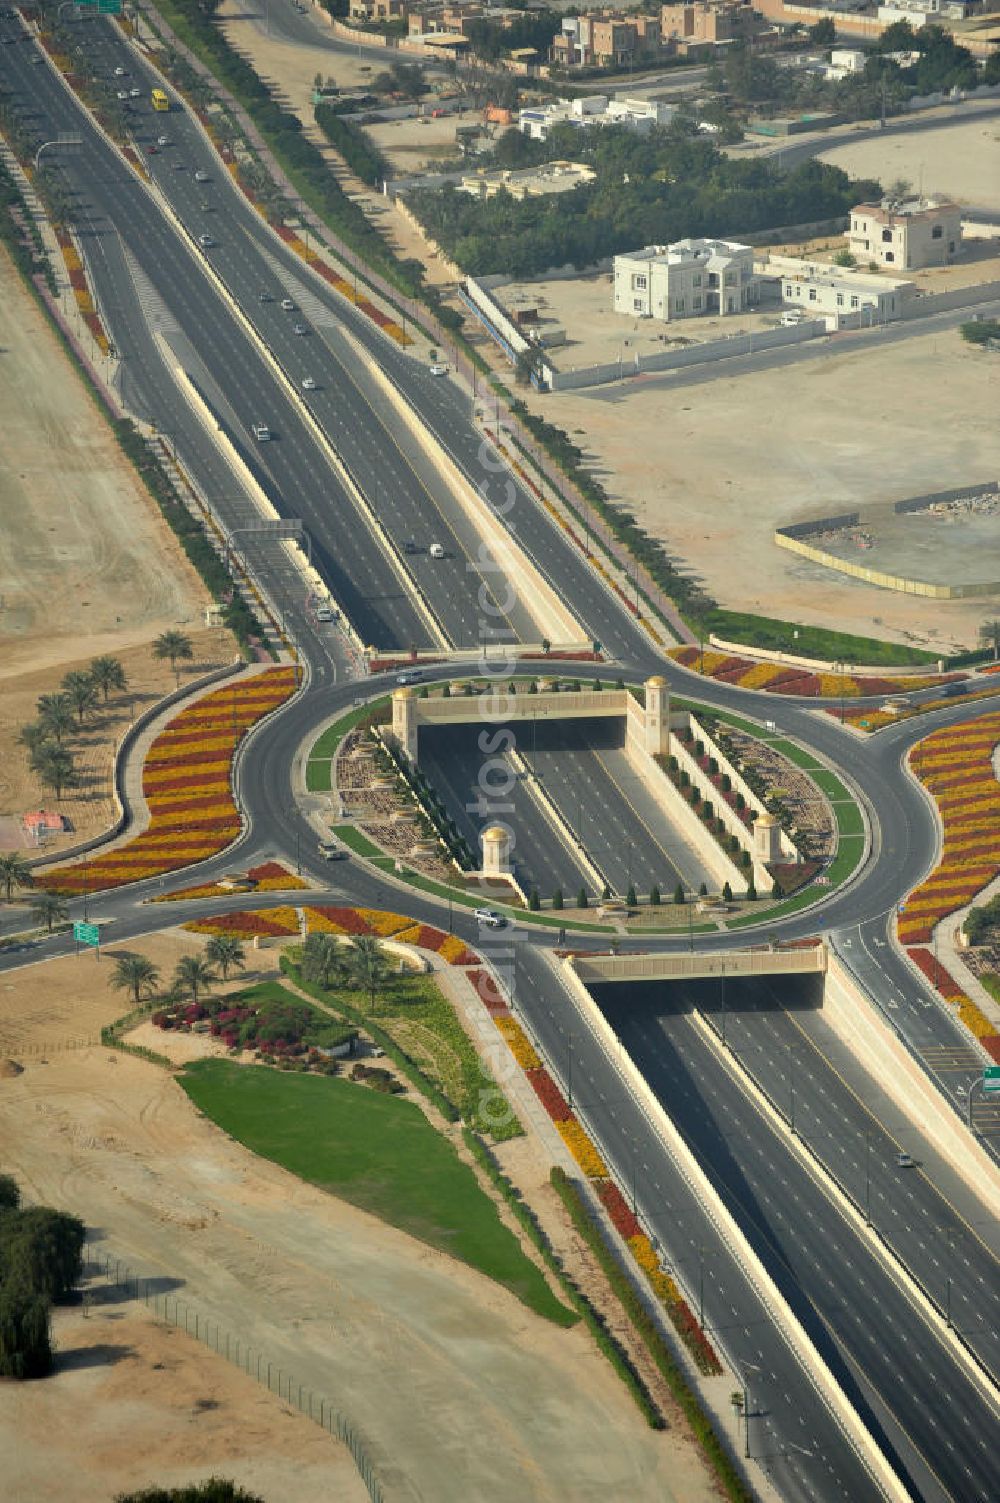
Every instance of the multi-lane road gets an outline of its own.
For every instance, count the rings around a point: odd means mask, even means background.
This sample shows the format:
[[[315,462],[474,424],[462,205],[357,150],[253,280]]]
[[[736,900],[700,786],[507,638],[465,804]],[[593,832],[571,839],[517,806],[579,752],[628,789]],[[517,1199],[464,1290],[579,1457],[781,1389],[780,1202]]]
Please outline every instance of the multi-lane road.
[[[479,589],[492,590],[446,488],[392,427],[391,410],[364,363],[376,360],[469,477],[508,488],[454,384],[434,377],[310,274],[241,199],[191,119],[151,115],[144,98],[133,106],[139,146],[170,137],[151,157],[153,193],[135,179],[49,69],[28,64],[28,46],[0,51],[7,83],[40,134],[74,131],[83,144],[60,160],[78,196],[78,222],[103,314],[124,357],[122,392],[171,436],[230,526],[247,514],[218,451],[182,400],[152,330],[195,377],[230,437],[260,476],[280,512],[306,521],[320,568],[359,628],[380,646],[408,647],[442,634],[470,648],[481,638]],[[621,1035],[728,1199],[876,1438],[921,1497],[971,1500],[989,1496],[988,1450],[996,1448],[996,1408],[982,1382],[971,1378],[924,1304],[904,1295],[830,1191],[807,1174],[750,1095],[727,1085],[711,1040],[691,1017],[688,1001],[616,1018]],[[510,974],[516,1006],[605,1150],[689,1291],[705,1286],[705,1315],[719,1344],[748,1385],[750,1447],[789,1500],[875,1498],[879,1490],[802,1362],[773,1321],[773,1312],[581,1020],[546,956],[547,935],[525,928],[491,941],[460,911],[454,926]],[[996,1268],[987,1240],[957,1211],[939,1167],[893,1175],[891,1143],[831,1074],[834,1045],[805,1010],[782,999],[734,995],[727,1012],[727,1043],[777,1101],[793,1068],[801,1134],[857,1202],[863,1161],[865,1206],[939,1306],[943,1281],[951,1319],[980,1362],[995,1369]],[[900,1032],[926,1059],[969,1042],[887,940],[898,898],[932,865],[936,836],[924,796],[901,771],[901,756],[926,727],[904,723],[863,744],[811,706],[768,699],[707,682],[697,687],[701,699],[769,719],[832,763],[852,767],[871,823],[873,851],[860,877],[821,909],[822,923]],[[289,619],[310,670],[306,691],[242,749],[237,788],[248,818],[243,854],[297,856],[330,886],[318,895],[381,906],[393,900],[387,878],[354,861],[331,871],[314,858],[314,834],[294,803],[289,772],[305,735],[361,692],[332,680],[344,657],[294,600]],[[513,528],[529,554],[632,677],[660,671],[690,692],[691,677],[663,661],[527,494],[514,487]],[[162,885],[149,882],[90,902],[128,940],[171,917],[139,905]],[[111,28],[94,22],[79,29],[83,52],[100,74],[121,65],[150,85],[137,56]],[[519,730],[521,754],[548,785],[558,769]],[[554,849],[524,789],[540,872]],[[376,535],[349,489],[345,465],[391,536]],[[504,622],[513,639],[531,631],[530,608],[510,606]],[[785,935],[816,931],[817,914],[768,925]],[[440,918],[438,904],[412,893],[406,905],[416,918]],[[401,551],[445,539],[451,559]],[[880,1322],[899,1342],[891,1356],[874,1348]],[[278,436],[262,445],[250,437],[254,422],[266,422]],[[934,719],[943,724],[984,710],[958,705]],[[202,867],[205,879],[231,866],[232,852]],[[595,830],[612,812],[589,797]],[[65,952],[69,942],[56,938],[30,955]],[[415,605],[410,579],[425,589],[430,613]],[[618,840],[606,842],[606,860],[627,860]],[[0,969],[27,957],[2,955]]]

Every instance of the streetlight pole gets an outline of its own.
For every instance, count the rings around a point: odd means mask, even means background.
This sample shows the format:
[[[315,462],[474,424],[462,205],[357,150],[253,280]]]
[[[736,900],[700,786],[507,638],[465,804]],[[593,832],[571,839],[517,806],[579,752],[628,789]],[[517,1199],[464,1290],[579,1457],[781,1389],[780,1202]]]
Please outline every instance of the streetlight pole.
[[[867,1225],[871,1226],[871,1208],[870,1199],[871,1187],[870,1166],[871,1132],[866,1130],[865,1135],[865,1216]]]
[[[794,1041],[789,1041],[788,1049],[789,1063],[789,1092],[790,1106],[789,1119],[790,1131],[794,1136],[796,1131],[795,1120],[795,1090],[794,1067],[795,1058],[794,1053]]]

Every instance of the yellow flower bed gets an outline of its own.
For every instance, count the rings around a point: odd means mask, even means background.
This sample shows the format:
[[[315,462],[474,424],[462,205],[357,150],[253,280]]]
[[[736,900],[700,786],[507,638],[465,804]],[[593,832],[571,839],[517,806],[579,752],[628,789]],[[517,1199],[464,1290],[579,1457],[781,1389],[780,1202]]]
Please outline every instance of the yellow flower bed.
[[[494,1018],[495,1025],[507,1044],[518,1064],[525,1070],[541,1068],[542,1062],[520,1025],[511,1017],[498,1016]]]
[[[980,1039],[992,1036],[996,1031],[992,1023],[985,1016],[974,1002],[963,996],[959,1003],[959,1017],[961,1021],[976,1038]]]
[[[93,301],[89,292],[79,289],[74,289],[74,294],[79,310],[83,314],[93,314],[95,311]]]
[[[845,697],[857,697],[860,692],[858,682],[851,676],[836,674],[820,674],[820,696],[824,698]]]
[[[757,689],[764,688],[775,679],[788,670],[783,666],[770,663],[757,663],[740,676],[739,683],[741,687],[748,689]]]
[[[307,934],[321,933],[343,935],[349,933],[345,927],[330,919],[316,909],[306,907],[305,912]]]
[[[587,1177],[596,1179],[608,1177],[608,1171],[595,1146],[578,1121],[572,1118],[555,1124],[566,1145]]]
[[[451,964],[455,959],[466,951],[467,947],[460,937],[452,935],[447,937],[440,947],[438,952],[446,963]]]
[[[61,246],[64,261],[69,271],[83,271],[82,261],[75,247],[71,245]]]
[[[301,890],[308,889],[310,885],[306,880],[291,874],[281,877],[273,877],[260,879],[255,882],[253,892],[265,892],[289,890]]]
[[[412,920],[397,913],[363,908],[356,908],[359,918],[368,925],[372,933],[381,937],[388,937],[413,926]]]
[[[630,1248],[637,1262],[647,1276],[655,1292],[666,1304],[675,1305],[681,1302],[680,1292],[674,1280],[668,1275],[662,1272],[658,1258],[648,1237],[640,1233],[627,1239]]]

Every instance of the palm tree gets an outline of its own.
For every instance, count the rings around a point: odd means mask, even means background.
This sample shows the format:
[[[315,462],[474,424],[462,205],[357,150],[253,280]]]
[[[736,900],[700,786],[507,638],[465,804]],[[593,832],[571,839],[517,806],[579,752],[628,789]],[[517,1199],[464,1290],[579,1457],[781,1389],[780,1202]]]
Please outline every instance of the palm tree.
[[[356,987],[366,989],[369,994],[370,1011],[374,1014],[376,990],[387,978],[389,974],[383,949],[378,940],[370,936],[359,936],[353,940],[347,948],[344,960],[344,968],[350,983]]]
[[[33,880],[28,862],[19,852],[10,852],[6,854],[0,854],[0,884],[4,886],[6,902],[10,902],[14,887],[27,888],[33,886]]]
[[[331,934],[316,933],[308,936],[303,949],[302,972],[304,979],[314,983],[325,990],[344,972],[346,952]]]
[[[52,744],[51,734],[46,726],[40,722],[34,722],[25,725],[20,728],[17,739],[20,744],[33,754],[37,752],[46,744]]]
[[[32,769],[45,787],[53,791],[58,802],[65,790],[78,786],[79,780],[73,755],[68,749],[53,743],[44,743],[31,757]]]
[[[108,703],[110,691],[124,692],[127,686],[127,677],[122,663],[113,656],[106,655],[95,658],[90,664],[90,677],[96,688],[102,693],[104,704]]]
[[[243,945],[235,935],[227,934],[215,934],[209,939],[205,951],[206,960],[221,971],[223,982],[227,982],[230,969],[245,969],[246,961]]]
[[[134,1007],[139,1008],[143,995],[149,996],[156,990],[160,974],[156,965],[146,957],[138,953],[122,952],[113,957],[115,970],[109,978],[109,985],[116,990],[125,990],[131,994]]]
[[[189,995],[192,1002],[197,1003],[201,992],[206,991],[208,987],[216,978],[215,971],[205,958],[197,955],[188,955],[181,958],[178,962],[174,972],[174,986],[181,995]]]
[[[82,671],[74,671],[67,674],[61,682],[66,697],[76,714],[81,726],[86,715],[92,713],[98,706],[98,690],[90,674]]]
[[[179,683],[178,661],[190,661],[193,657],[193,648],[189,637],[177,630],[170,629],[161,634],[153,643],[153,656],[159,660],[168,659]]]
[[[51,933],[54,923],[63,921],[68,915],[68,909],[65,901],[58,893],[42,890],[33,897],[30,904],[31,911],[39,924],[44,923],[48,932]]]
[[[39,724],[46,736],[61,744],[64,738],[70,735],[75,728],[73,706],[67,693],[41,695],[38,700]]]

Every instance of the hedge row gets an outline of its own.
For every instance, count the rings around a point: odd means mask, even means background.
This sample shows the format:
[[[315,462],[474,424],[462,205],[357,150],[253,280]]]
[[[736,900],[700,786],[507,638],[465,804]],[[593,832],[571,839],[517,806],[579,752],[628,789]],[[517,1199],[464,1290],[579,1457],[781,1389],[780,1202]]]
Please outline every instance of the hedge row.
[[[604,1318],[564,1269],[562,1262],[533,1212],[525,1203],[516,1188],[500,1168],[488,1146],[467,1128],[462,1130],[466,1144],[511,1209],[532,1242],[538,1249],[547,1265],[557,1278],[567,1298],[581,1316],[600,1350],[608,1359],[627,1387],[650,1427],[656,1429],[666,1429],[666,1423],[644,1381],[627,1352],[608,1329]]]
[[[642,1338],[654,1361],[686,1415],[693,1432],[714,1472],[725,1495],[734,1503],[752,1503],[753,1495],[730,1458],[711,1421],[672,1354],[661,1333],[607,1244],[584,1199],[570,1177],[558,1166],[550,1174],[551,1183],[565,1206],[576,1230],[590,1247],[633,1325]]]
[[[379,187],[391,174],[390,164],[365,131],[343,117],[328,104],[321,102],[315,106],[315,121],[326,137],[343,158],[353,173],[363,182],[374,187]]]

